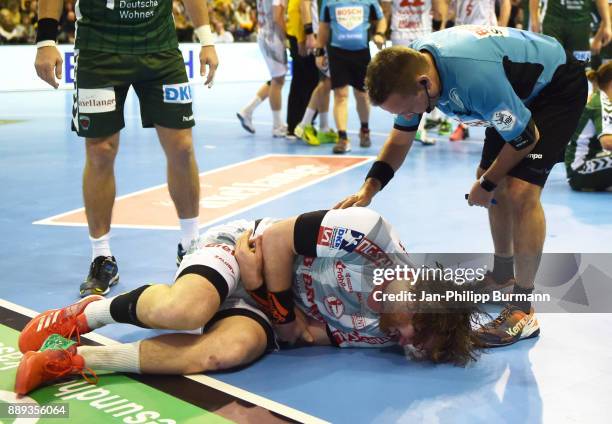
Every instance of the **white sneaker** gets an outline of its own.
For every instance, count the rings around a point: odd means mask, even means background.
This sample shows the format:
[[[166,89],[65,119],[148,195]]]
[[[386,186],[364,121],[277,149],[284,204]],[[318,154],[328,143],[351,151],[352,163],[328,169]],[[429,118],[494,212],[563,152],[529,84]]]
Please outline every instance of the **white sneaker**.
[[[281,125],[281,126],[273,128],[272,133],[273,137],[276,138],[282,138],[286,137],[287,133],[287,126],[285,125]]]
[[[236,115],[240,122],[242,127],[248,132],[252,134],[256,133],[255,132],[255,129],[252,122],[252,116],[253,115],[242,112],[237,112]]]

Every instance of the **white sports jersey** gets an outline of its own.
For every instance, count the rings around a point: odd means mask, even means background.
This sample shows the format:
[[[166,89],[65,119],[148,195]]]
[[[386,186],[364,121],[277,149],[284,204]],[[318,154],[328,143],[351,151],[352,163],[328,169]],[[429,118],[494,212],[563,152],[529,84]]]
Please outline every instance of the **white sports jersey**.
[[[372,293],[378,286],[374,284],[374,269],[402,265],[410,265],[405,250],[391,225],[373,210],[365,208],[351,208],[326,211],[319,228],[296,228],[296,238],[304,237],[309,240],[316,240],[316,246],[311,246],[312,250],[316,249],[316,257],[297,255],[294,263],[293,288],[296,305],[312,318],[327,325],[332,341],[340,347],[375,347],[397,345],[397,340],[379,330],[379,317]],[[237,238],[247,230],[255,228],[255,221],[239,220],[208,229],[200,238],[196,247],[185,256],[177,275],[187,266],[198,264],[213,268],[223,276],[228,286],[228,298],[221,306],[221,310],[233,307],[239,300],[244,308],[252,310],[259,307],[245,290],[233,252]],[[253,235],[258,236],[279,219],[265,218],[259,221]]]
[[[464,25],[468,24],[479,25],[488,25],[497,26],[497,18],[495,12],[495,0],[453,0],[456,12],[455,25]]]
[[[432,0],[381,0],[384,2],[392,3],[391,10],[391,21],[390,25],[391,31],[391,40],[394,45],[406,45],[407,43],[432,32]]]
[[[326,213],[318,232],[316,251],[316,257],[297,256],[294,266],[294,292],[296,303],[311,317],[327,325],[333,341],[340,347],[374,347],[390,345],[397,345],[397,341],[393,339],[379,329],[379,314],[374,310],[375,306],[371,295],[376,286],[373,281],[375,269],[409,264],[407,255],[395,231],[388,222],[373,210],[365,208],[349,208],[341,210],[331,210]]]

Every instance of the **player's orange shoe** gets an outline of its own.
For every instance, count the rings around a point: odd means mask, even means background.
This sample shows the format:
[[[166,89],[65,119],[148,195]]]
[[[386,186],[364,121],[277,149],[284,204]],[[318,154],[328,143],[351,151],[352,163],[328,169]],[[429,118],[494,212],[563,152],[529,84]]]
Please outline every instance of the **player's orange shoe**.
[[[78,355],[75,342],[65,339],[58,335],[51,335],[45,342],[41,350],[36,352],[32,351],[27,352],[22,358],[17,371],[15,383],[15,392],[21,396],[25,395],[45,383],[54,381],[70,375],[81,374],[88,382],[93,383],[97,382],[97,377],[93,371],[85,367],[84,358]],[[84,370],[88,371],[92,374],[93,379],[85,375]]]
[[[39,350],[46,339],[52,334],[58,334],[69,339],[75,336],[79,342],[80,335],[91,331],[87,324],[83,311],[88,304],[94,301],[103,299],[103,297],[98,295],[93,295],[87,297],[76,303],[64,308],[45,311],[34,318],[28,323],[22,331],[19,337],[19,348],[22,353]]]

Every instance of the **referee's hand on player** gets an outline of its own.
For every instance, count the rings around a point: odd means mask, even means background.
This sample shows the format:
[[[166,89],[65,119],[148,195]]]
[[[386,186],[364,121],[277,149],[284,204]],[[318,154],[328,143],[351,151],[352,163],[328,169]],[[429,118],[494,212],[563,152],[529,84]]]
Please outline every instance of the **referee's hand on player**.
[[[59,87],[59,82],[55,79],[61,80],[62,77],[63,61],[60,53],[56,46],[45,46],[37,49],[37,52],[35,62],[35,67],[38,77],[56,89]]]

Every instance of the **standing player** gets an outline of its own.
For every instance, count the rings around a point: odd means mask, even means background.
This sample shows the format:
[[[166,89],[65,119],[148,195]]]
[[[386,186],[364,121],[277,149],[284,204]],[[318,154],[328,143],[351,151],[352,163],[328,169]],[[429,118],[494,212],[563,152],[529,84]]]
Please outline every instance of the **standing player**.
[[[108,293],[110,286],[118,282],[118,267],[109,245],[111,217],[115,196],[114,162],[119,146],[119,131],[124,127],[123,106],[130,86],[134,87],[140,101],[142,123],[145,128],[154,127],[167,158],[168,187],[179,217],[182,237],[178,247],[178,262],[198,235],[199,193],[200,189],[198,171],[193,148],[191,128],[194,124],[191,93],[183,58],[178,46],[170,1],[151,2],[83,1],[78,4],[77,13],[75,84],[72,129],[85,139],[86,162],[83,177],[83,194],[92,248],[92,261],[88,276],[80,288],[80,296]],[[54,77],[61,78],[62,58],[56,46],[58,23],[63,7],[63,0],[40,0],[35,68],[39,77],[54,87],[59,87]],[[218,64],[206,4],[196,0],[185,0],[185,5],[202,45],[200,56],[202,74],[209,68],[205,84],[211,85]]]
[[[398,46],[383,50],[374,58],[368,69],[367,86],[371,101],[396,116],[394,127],[360,190],[339,203],[338,207],[365,206],[388,183],[402,164],[411,147],[421,114],[437,105],[443,112],[473,125],[486,126],[486,135],[480,163],[467,199],[469,205],[488,208],[490,228],[495,250],[494,268],[483,280],[492,288],[513,287],[514,293],[526,299],[533,290],[544,244],[546,223],[541,201],[542,190],[554,165],[562,160],[564,150],[576,128],[586,101],[588,87],[583,66],[553,38],[516,29],[486,26],[457,26],[417,40],[408,48]],[[498,318],[486,326],[480,333],[484,342],[491,346],[511,344],[523,338],[519,330],[535,314],[530,302],[517,300],[504,309]],[[498,203],[492,206],[493,197]]]
[[[543,21],[541,18],[538,0],[529,0],[529,6],[531,30],[535,32],[541,32],[557,39],[565,49],[571,52],[580,60],[588,61],[590,57],[591,44],[589,39],[591,32],[591,6],[595,1],[601,20],[598,31],[594,40],[600,47],[607,45],[612,39],[612,33],[608,0],[547,0],[545,5]]]
[[[433,16],[440,16],[442,19],[439,29],[444,29],[446,24],[446,19],[448,12],[448,7],[447,0],[427,0],[421,1],[399,0],[382,0],[381,4],[384,15],[391,28],[391,37],[392,45],[402,45],[407,46],[413,41],[420,37],[430,34],[433,30],[432,23]],[[426,119],[422,119],[415,139],[425,144],[434,144],[435,140],[427,137],[425,125]],[[442,126],[446,125],[441,123]]]
[[[369,147],[371,143],[369,131],[369,119],[370,107],[365,87],[365,72],[370,61],[369,38],[368,34],[371,20],[376,22],[375,34],[373,40],[380,49],[383,45],[386,23],[379,3],[375,0],[324,0],[321,7],[319,32],[317,42],[317,65],[320,69],[324,68],[325,47],[327,52],[331,77],[331,85],[334,92],[334,114],[339,138],[333,149],[333,153],[345,153],[351,150],[347,134],[348,116],[348,100],[349,86],[352,86],[357,106],[357,110],[361,124],[359,136],[361,147]]]
[[[287,71],[287,54],[285,44],[286,34],[285,12],[286,4],[285,0],[257,0],[258,32],[258,44],[271,76],[271,80],[260,87],[254,99],[236,115],[244,129],[252,133],[256,132],[252,123],[252,114],[256,107],[268,96],[273,118],[273,126],[272,133],[273,137],[285,137],[287,128],[282,119],[282,91]]]

